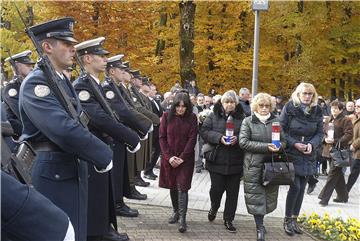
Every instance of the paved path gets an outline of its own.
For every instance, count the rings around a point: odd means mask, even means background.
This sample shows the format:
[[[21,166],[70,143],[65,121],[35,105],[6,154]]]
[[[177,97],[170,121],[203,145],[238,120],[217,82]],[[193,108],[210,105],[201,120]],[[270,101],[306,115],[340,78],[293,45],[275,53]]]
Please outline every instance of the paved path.
[[[230,233],[226,231],[220,214],[214,222],[210,223],[207,219],[207,212],[193,209],[189,210],[187,216],[188,230],[185,234],[178,233],[178,224],[168,224],[167,222],[171,209],[167,207],[156,206],[141,204],[136,204],[132,203],[130,207],[139,209],[140,215],[136,218],[118,218],[118,225],[121,232],[126,232],[132,241],[152,241],[195,240],[202,240],[207,241],[211,240],[238,241],[251,241],[256,240],[256,233],[254,223],[251,216],[236,215],[234,224],[237,229],[237,233]],[[284,233],[282,227],[282,218],[266,217],[265,224],[267,231],[266,240],[277,241],[314,241],[311,237],[306,234],[301,235],[297,235],[291,238]]]
[[[320,176],[319,181],[315,190],[311,195],[305,194],[301,212],[309,214],[314,211],[322,215],[326,212],[330,213],[331,216],[337,216],[345,218],[352,217],[360,219],[360,180],[355,184],[350,194],[349,202],[345,204],[343,203],[340,204],[330,201],[328,207],[322,207],[318,204],[319,200],[317,197],[325,183],[327,177],[323,176]],[[201,174],[194,173],[192,184],[192,187],[189,194],[189,208],[191,209],[208,211],[210,207],[209,193],[210,185],[210,178],[207,171],[203,171]],[[148,199],[144,201],[128,200],[127,203],[147,204],[156,206],[171,207],[171,203],[168,189],[158,188],[158,180],[155,181],[151,181],[151,186],[144,188],[138,188],[142,193],[146,193],[148,195]],[[285,201],[288,188],[287,186],[281,186],[280,188],[278,200],[278,206],[276,210],[268,215],[270,217],[283,217],[285,212]],[[241,181],[238,204],[237,214],[248,215],[245,205],[244,196],[243,184]],[[224,196],[219,211],[223,211],[225,198]],[[154,172],[158,175],[159,170],[154,168]],[[335,192],[332,197],[335,198]]]

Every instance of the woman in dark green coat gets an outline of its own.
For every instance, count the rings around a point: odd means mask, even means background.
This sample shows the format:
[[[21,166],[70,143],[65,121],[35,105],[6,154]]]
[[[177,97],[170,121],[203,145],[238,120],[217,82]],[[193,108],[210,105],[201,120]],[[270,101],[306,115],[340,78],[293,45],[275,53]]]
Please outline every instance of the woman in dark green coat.
[[[241,128],[239,139],[239,146],[245,150],[244,167],[243,166],[244,175],[244,181],[245,201],[248,212],[253,215],[256,223],[257,231],[257,240],[261,241],[265,240],[265,229],[263,223],[264,215],[271,212],[276,209],[278,194],[278,186],[270,186],[264,187],[262,184],[262,172],[264,157],[269,155],[273,152],[278,152],[279,150],[272,142],[272,124],[275,122],[279,122],[278,118],[271,113],[274,107],[270,95],[265,93],[258,93],[251,103],[252,115],[244,119]],[[284,137],[283,133],[280,133],[281,145],[285,147]]]

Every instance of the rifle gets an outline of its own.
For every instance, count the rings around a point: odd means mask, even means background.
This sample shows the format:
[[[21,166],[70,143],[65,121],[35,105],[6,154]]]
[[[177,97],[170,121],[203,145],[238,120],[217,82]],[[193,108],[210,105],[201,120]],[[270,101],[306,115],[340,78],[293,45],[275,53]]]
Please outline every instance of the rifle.
[[[96,98],[106,113],[112,117],[112,118],[118,122],[120,122],[120,119],[116,112],[112,110],[109,104],[102,94],[101,94],[96,82],[92,76],[86,71],[77,53],[76,52],[75,58],[76,56],[76,61],[78,62],[81,72],[81,78],[82,78],[89,81],[88,82]]]
[[[19,75],[19,71],[15,62],[13,58],[12,57],[10,50],[11,49],[7,49],[6,51],[8,54],[10,59],[9,62],[14,69],[15,73],[14,79],[18,79],[21,78],[20,73]]]
[[[25,27],[25,31],[30,38],[34,45],[39,57],[38,66],[41,67],[47,77],[47,81],[50,88],[54,93],[56,97],[60,103],[64,108],[71,118],[81,123],[84,128],[86,128],[89,121],[89,119],[86,113],[82,111],[79,116],[67,94],[65,90],[61,85],[60,81],[62,81],[56,72],[49,59],[47,55],[44,54],[41,47],[39,43],[36,39],[34,34],[29,28],[25,22],[18,8],[14,1],[14,5]]]

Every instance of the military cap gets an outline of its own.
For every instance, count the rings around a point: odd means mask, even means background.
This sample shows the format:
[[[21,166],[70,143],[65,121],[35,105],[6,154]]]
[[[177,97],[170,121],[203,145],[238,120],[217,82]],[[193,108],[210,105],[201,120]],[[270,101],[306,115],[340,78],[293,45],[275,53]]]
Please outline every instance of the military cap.
[[[130,72],[133,76],[135,78],[141,78],[140,71],[141,70],[130,70]]]
[[[5,61],[8,61],[13,60],[16,64],[16,62],[24,64],[35,64],[35,62],[31,60],[29,56],[30,56],[32,52],[29,50],[27,50],[20,53],[13,55],[12,56],[5,59]]]
[[[115,67],[118,68],[125,69],[128,67],[124,65],[123,65],[121,60],[124,56],[123,54],[119,54],[119,55],[114,56],[107,59],[107,68]]]
[[[104,49],[102,45],[105,40],[105,37],[99,37],[99,38],[88,40],[75,45],[76,50],[79,56],[81,56],[87,54],[102,55],[106,55],[110,53],[108,51]]]
[[[126,62],[122,62],[123,65],[130,69],[130,65],[129,61],[124,61]]]
[[[73,18],[69,17],[59,19],[50,21],[30,27],[30,30],[34,33],[35,37],[38,41],[41,41],[48,38],[53,38],[71,42],[75,43],[79,42],[77,40],[73,38],[74,35],[73,30],[74,22],[75,22]]]

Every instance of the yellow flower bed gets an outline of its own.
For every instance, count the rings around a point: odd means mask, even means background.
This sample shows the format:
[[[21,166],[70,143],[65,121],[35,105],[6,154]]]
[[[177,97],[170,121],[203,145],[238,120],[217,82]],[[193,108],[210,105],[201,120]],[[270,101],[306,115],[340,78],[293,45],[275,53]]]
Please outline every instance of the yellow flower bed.
[[[304,228],[317,237],[325,240],[338,241],[360,241],[360,221],[354,218],[349,218],[345,221],[340,218],[331,218],[327,212],[322,218],[317,213],[313,213],[309,216],[305,214],[301,215],[303,216],[298,217],[298,221],[301,223]]]

